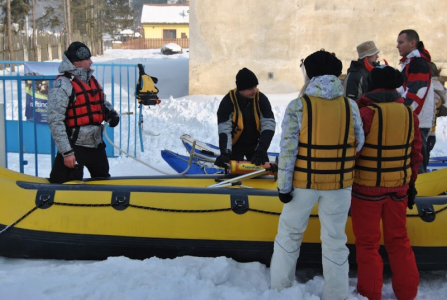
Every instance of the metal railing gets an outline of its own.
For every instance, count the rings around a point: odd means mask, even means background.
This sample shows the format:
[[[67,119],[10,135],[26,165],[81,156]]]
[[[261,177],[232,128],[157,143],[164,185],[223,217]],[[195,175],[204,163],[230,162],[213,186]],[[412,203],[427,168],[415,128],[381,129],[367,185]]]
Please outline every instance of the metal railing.
[[[20,172],[39,176],[39,160],[52,164],[56,151],[55,144],[51,137],[44,113],[46,104],[45,93],[47,94],[57,76],[57,71],[51,73],[55,75],[35,75],[38,69],[56,69],[60,63],[46,62],[0,61],[0,102],[4,105],[3,115],[4,125],[5,147],[4,159],[6,167]],[[132,115],[122,116],[119,125],[113,129],[107,126],[107,134],[117,146],[137,157],[137,141],[139,121],[138,104],[135,94],[136,82],[138,78],[138,69],[136,64],[118,64],[94,63],[94,75],[103,88],[106,98],[120,114],[125,112],[132,111]],[[122,155],[117,151],[109,144],[106,149],[108,156]],[[35,170],[28,169],[25,172],[25,165]],[[32,68],[26,69],[30,63]],[[142,144],[140,150],[144,152]]]

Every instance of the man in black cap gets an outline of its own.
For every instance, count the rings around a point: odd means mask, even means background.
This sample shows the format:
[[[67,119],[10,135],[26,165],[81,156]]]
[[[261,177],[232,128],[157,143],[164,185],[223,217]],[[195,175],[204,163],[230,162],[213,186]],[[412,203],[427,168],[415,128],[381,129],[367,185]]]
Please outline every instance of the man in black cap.
[[[351,199],[351,191],[354,175],[354,161],[356,153],[361,149],[364,139],[360,115],[357,105],[354,101],[343,96],[342,83],[338,78],[342,70],[342,63],[331,53],[321,50],[310,55],[303,61],[306,81],[299,98],[291,101],[286,109],[283,121],[278,168],[278,184],[279,198],[284,204],[279,221],[270,268],[271,274],[271,288],[280,290],[292,286],[295,279],[296,266],[304,233],[306,229],[312,209],[318,202],[318,213],[321,226],[322,258],[324,282],[322,299],[346,299],[349,293],[349,266],[348,259],[349,251],[346,246],[347,238],[345,230]]]
[[[261,165],[268,162],[268,158],[267,151],[269,147],[275,131],[276,125],[275,119],[268,98],[257,89],[258,80],[254,73],[247,68],[243,68],[236,74],[236,88],[232,90],[222,99],[217,112],[220,155],[214,163],[218,166],[225,167],[230,159],[239,161],[248,160],[257,165]]]
[[[415,184],[418,174],[418,167],[422,160],[422,143],[417,114],[409,107],[404,105],[404,98],[395,90],[404,83],[404,78],[399,71],[389,66],[379,66],[372,69],[370,76],[370,91],[363,95],[358,101],[365,134],[365,143],[356,161],[351,208],[353,231],[356,238],[356,258],[358,270],[357,292],[369,299],[381,299],[383,279],[383,262],[378,250],[381,238],[381,226],[383,230],[383,239],[390,263],[392,274],[392,286],[397,299],[412,299],[416,297],[419,281],[419,276],[414,255],[407,235],[406,222],[407,207],[412,209],[416,193]]]
[[[106,99],[102,88],[92,74],[91,66],[92,62],[90,49],[82,42],[73,42],[64,53],[62,61],[58,69],[60,74],[55,81],[48,97],[48,114],[47,118],[53,138],[58,148],[58,152],[49,179],[53,183],[62,183],[72,180],[83,180],[83,167],[86,166],[92,177],[110,178],[108,161],[102,136],[103,121],[107,121],[112,128],[119,124],[119,116],[110,103]]]

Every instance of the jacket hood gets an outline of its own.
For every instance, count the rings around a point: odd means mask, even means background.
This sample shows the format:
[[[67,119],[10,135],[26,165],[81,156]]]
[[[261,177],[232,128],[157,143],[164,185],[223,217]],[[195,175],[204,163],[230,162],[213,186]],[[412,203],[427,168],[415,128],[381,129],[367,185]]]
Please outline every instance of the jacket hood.
[[[369,105],[373,103],[382,103],[399,102],[403,103],[403,97],[402,99],[400,92],[399,94],[396,90],[382,89],[378,89],[369,92],[363,95],[357,102],[359,108]]]
[[[305,91],[305,94],[312,96],[326,99],[330,100],[343,96],[343,90],[341,81],[336,76],[332,75],[325,75],[321,76],[317,76],[312,78],[309,83]]]
[[[65,52],[62,56],[62,61],[58,68],[58,70],[60,74],[64,74],[66,72],[70,73],[86,82],[89,80],[94,71],[92,69],[88,70],[84,68],[78,68],[73,65],[70,60],[66,57]]]
[[[347,73],[355,71],[357,71],[362,70],[360,69],[366,70],[366,68],[364,64],[363,59],[361,60],[351,61],[350,67],[348,68]]]

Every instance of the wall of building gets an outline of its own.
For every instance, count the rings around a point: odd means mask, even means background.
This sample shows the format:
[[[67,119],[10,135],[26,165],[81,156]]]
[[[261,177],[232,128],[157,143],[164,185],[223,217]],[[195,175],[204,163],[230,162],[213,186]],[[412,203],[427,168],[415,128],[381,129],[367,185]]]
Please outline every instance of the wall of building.
[[[163,38],[163,30],[176,30],[176,38],[182,38],[182,33],[185,33],[187,38],[189,38],[189,25],[187,24],[170,24],[172,25],[164,24],[159,24],[155,25],[147,24],[142,24],[142,26],[144,30],[144,38]]]
[[[399,32],[404,29],[415,29],[431,55],[434,62],[445,67],[443,75],[447,75],[446,26],[447,1],[430,0],[422,1],[397,0],[391,1],[378,0],[364,1],[340,0],[282,0],[278,2],[270,0],[227,0],[223,1],[207,0],[190,0],[190,65],[189,88],[190,94],[224,94],[235,85],[235,74],[243,67],[247,67],[256,73],[260,82],[259,87],[265,93],[289,93],[299,91],[304,81],[299,67],[301,59],[322,48],[335,53],[343,61],[343,70],[345,74],[351,60],[357,60],[356,46],[364,41],[373,40],[381,51],[379,60],[386,59],[390,65],[397,67],[400,57],[396,48],[396,41]],[[269,72],[273,73],[273,79],[268,79]]]

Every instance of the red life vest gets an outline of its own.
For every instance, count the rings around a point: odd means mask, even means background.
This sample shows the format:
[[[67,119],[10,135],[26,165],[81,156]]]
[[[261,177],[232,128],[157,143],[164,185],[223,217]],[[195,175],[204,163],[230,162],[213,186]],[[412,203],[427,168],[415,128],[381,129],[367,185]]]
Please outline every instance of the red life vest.
[[[76,127],[86,125],[99,125],[105,120],[104,111],[104,94],[102,89],[97,80],[92,75],[88,84],[69,74],[63,75],[69,78],[73,87],[73,92],[70,99],[66,114],[65,123],[67,128]]]

